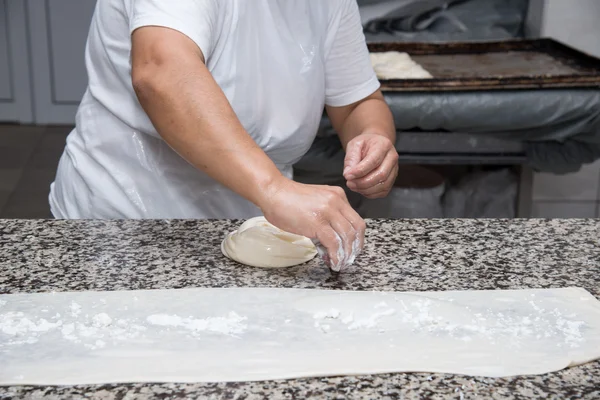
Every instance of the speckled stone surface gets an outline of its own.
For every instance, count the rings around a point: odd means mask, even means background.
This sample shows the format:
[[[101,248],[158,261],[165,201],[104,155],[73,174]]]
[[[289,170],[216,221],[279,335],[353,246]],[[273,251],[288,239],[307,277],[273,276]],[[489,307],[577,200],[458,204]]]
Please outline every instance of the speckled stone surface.
[[[421,291],[444,290],[542,288],[577,286],[585,288],[600,299],[600,220],[434,220],[370,221],[365,252],[353,270],[335,277],[316,260],[293,269],[264,270],[240,266],[222,257],[219,246],[224,234],[240,224],[235,221],[46,221],[0,220],[0,293],[24,293],[58,291],[157,289],[193,287],[285,287],[360,290]],[[496,379],[434,374],[404,374],[228,384],[141,384],[74,387],[0,387],[0,399],[14,398],[115,399],[159,398],[294,399],[316,398],[331,399],[355,398],[360,399],[385,398],[393,399],[546,398],[577,398],[600,399],[600,361],[546,375]]]

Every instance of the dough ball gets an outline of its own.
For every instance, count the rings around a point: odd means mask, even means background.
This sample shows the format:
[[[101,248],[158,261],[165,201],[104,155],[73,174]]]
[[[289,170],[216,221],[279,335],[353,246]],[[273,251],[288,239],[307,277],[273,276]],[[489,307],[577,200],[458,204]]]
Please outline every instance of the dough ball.
[[[279,268],[295,266],[307,262],[315,257],[317,251],[311,240],[305,237],[286,232],[272,225],[263,217],[256,217],[247,221],[237,230],[228,234],[222,243],[221,248],[223,254],[230,259],[249,266],[268,268]]]
[[[408,54],[395,51],[389,52],[380,52],[370,53],[371,62],[378,78],[383,80],[396,79],[429,79],[434,77],[420,65],[413,60]]]

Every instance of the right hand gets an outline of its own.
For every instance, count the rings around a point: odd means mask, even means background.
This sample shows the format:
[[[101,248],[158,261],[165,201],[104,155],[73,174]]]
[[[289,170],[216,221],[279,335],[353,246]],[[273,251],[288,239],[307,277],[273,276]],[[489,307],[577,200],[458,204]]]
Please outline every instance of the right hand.
[[[261,207],[265,217],[269,222],[283,230],[318,240],[328,253],[325,262],[329,261],[330,267],[337,271],[352,263],[355,257],[363,248],[366,225],[364,221],[351,207],[342,188],[330,186],[301,184],[284,178],[271,187],[264,203]]]

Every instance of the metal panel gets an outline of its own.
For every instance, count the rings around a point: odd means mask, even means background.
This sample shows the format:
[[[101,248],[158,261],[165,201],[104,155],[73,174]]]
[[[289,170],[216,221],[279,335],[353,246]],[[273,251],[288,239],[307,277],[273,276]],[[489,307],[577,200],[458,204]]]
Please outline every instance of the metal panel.
[[[482,134],[475,134],[451,132],[397,132],[396,148],[399,152],[416,153],[425,153],[454,154],[458,153],[465,154],[525,154],[525,146],[522,142],[501,140],[493,137],[487,137]]]
[[[417,43],[368,43],[369,51],[374,52],[399,51],[409,53],[411,57],[433,75],[433,79],[399,79],[381,80],[383,91],[450,91],[560,88],[600,88],[600,59],[590,56],[551,39],[545,39],[510,40],[491,42]]]

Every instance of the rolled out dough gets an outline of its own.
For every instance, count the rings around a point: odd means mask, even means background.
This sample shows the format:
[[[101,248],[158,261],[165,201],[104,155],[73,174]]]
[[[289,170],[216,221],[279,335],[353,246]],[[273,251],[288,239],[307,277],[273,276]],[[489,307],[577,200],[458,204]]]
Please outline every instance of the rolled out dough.
[[[496,377],[547,373],[600,358],[600,302],[585,290],[577,288],[499,291],[413,292],[358,292],[261,288],[201,289],[0,295],[0,385],[15,384],[67,385],[130,382],[198,382],[253,381],[322,376],[356,375],[401,372],[435,372]]]
[[[239,229],[227,235],[221,246],[222,253],[227,257],[243,264],[250,266],[269,268],[278,268],[294,266],[307,262],[316,256],[317,250],[311,240],[305,237],[286,232],[272,225],[263,217],[255,217],[242,224]]]
[[[383,80],[396,79],[430,79],[434,77],[420,65],[413,60],[408,54],[395,51],[389,52],[378,52],[370,53],[370,56],[373,67],[378,78]]]

